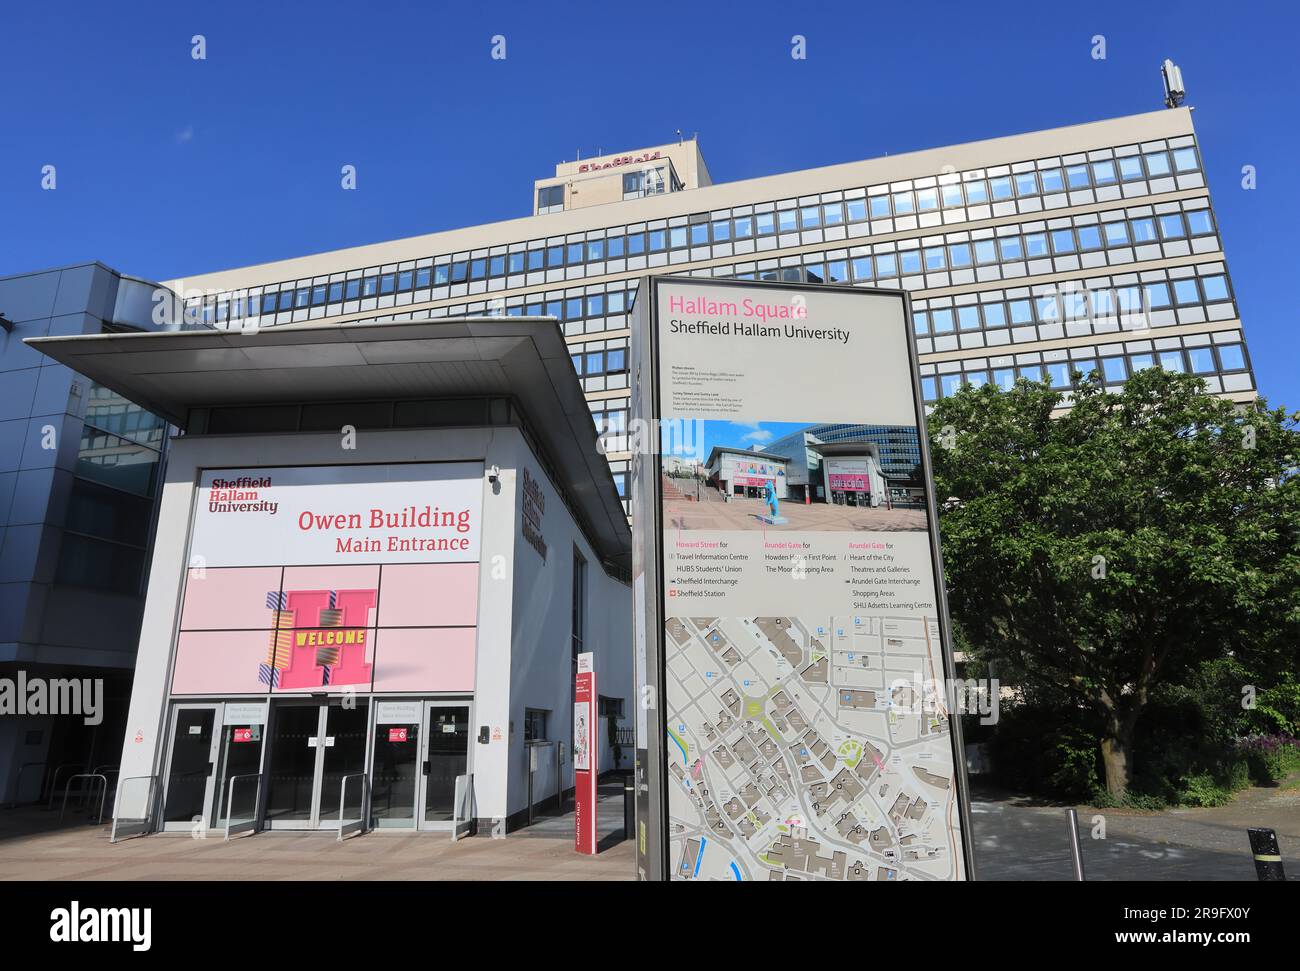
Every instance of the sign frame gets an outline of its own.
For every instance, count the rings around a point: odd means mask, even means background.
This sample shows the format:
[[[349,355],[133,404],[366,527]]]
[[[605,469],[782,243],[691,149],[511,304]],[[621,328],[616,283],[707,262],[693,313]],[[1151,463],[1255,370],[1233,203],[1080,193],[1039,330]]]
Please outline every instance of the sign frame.
[[[575,851],[581,854],[594,856],[597,852],[597,797],[599,766],[597,691],[594,652],[578,653],[575,680],[573,737],[575,794]],[[579,721],[585,716],[586,726],[585,737],[580,737],[578,730]]]
[[[631,398],[630,427],[650,427],[649,441],[631,451],[629,491],[633,513],[633,608],[638,657],[634,658],[638,712],[634,781],[636,798],[636,865],[638,880],[669,880],[672,874],[667,827],[669,819],[665,697],[666,674],[663,534],[661,521],[662,467],[658,421],[661,416],[659,296],[661,286],[771,290],[774,297],[831,291],[900,300],[923,477],[928,534],[943,673],[947,684],[955,678],[951,621],[947,602],[938,527],[938,514],[910,293],[902,290],[836,285],[662,275],[642,276],[631,321],[630,356]],[[960,714],[948,713],[956,807],[960,821],[963,879],[977,880],[972,840],[969,787]]]

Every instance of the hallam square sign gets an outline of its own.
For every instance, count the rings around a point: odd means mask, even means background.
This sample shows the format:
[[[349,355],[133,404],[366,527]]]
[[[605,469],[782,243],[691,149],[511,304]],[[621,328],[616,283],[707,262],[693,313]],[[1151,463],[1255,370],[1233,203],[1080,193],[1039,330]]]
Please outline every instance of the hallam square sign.
[[[952,659],[916,357],[904,292],[657,276],[640,284],[632,335],[632,433],[648,444],[632,457],[633,578],[637,696],[637,865],[640,878],[691,881],[816,880],[885,882],[965,879],[972,873],[960,723],[948,706]],[[876,461],[883,448],[898,440],[920,441],[920,463],[884,474]],[[705,469],[689,489],[664,475],[664,469],[693,468],[711,453],[740,457]]]

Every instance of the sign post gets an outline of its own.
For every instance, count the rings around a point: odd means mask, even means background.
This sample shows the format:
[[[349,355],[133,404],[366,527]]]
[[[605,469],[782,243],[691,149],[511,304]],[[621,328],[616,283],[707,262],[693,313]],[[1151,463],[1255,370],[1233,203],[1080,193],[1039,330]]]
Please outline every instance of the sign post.
[[[641,880],[960,880],[971,876],[967,793],[960,725],[951,700],[954,675],[918,363],[907,295],[903,291],[662,276],[643,280],[635,307],[631,345],[632,413],[629,423],[637,689],[637,869]],[[663,469],[739,453],[758,469],[753,453],[768,453],[778,476],[752,483],[714,473],[696,502],[665,484]],[[889,503],[890,492],[916,499]]]
[[[597,780],[599,769],[599,755],[597,735],[598,721],[596,705],[596,678],[593,653],[582,653],[578,655],[575,689],[574,718],[575,833],[575,848],[578,853],[595,855],[597,851],[596,825],[597,819]]]

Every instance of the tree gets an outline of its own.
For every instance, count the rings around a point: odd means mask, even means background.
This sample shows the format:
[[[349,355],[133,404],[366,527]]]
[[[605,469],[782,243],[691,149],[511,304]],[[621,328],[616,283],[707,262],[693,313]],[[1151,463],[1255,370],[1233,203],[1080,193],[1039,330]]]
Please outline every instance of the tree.
[[[1134,733],[1155,686],[1182,678],[1205,659],[1230,655],[1249,660],[1252,670],[1294,669],[1300,630],[1300,437],[1296,418],[1259,402],[1241,405],[1210,395],[1199,378],[1152,368],[1136,373],[1119,392],[1107,392],[1095,376],[1077,377],[1072,401],[1045,385],[1020,381],[1009,391],[969,387],[939,402],[929,420],[947,585],[952,613],[982,655],[1029,689],[1086,708],[1095,716],[1108,792],[1123,800],[1132,778]]]

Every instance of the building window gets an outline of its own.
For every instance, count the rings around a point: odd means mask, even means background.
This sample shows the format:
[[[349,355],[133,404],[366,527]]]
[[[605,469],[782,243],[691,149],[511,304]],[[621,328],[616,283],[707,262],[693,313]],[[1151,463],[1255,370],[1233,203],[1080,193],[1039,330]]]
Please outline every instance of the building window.
[[[624,699],[599,696],[599,715],[612,721],[616,721],[622,718],[624,713]]]
[[[666,187],[663,167],[657,167],[635,172],[623,173],[623,200],[651,195],[664,194]],[[674,182],[674,192],[678,188]]]
[[[576,662],[578,655],[584,652],[586,591],[587,583],[587,562],[575,546],[573,553],[572,625],[572,658]]]
[[[538,214],[542,214],[564,210],[564,185],[543,187],[538,189],[537,208]]]
[[[549,711],[544,709],[526,708],[524,715],[524,743],[545,741],[549,739],[548,731]]]

